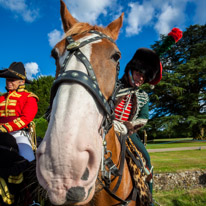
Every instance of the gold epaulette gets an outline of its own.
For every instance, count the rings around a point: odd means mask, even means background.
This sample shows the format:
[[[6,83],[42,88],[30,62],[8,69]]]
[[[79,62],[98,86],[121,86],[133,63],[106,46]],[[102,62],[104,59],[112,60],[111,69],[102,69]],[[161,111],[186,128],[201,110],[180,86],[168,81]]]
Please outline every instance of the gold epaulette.
[[[26,90],[25,91],[29,93],[28,97],[34,97],[38,100],[36,101],[39,101],[39,97],[33,93]]]

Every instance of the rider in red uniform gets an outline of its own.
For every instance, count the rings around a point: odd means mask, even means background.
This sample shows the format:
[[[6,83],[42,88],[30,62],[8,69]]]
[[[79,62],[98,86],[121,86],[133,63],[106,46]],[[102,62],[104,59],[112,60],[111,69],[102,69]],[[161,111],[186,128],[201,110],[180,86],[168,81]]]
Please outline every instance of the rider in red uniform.
[[[29,161],[31,161],[35,159],[31,145],[30,140],[30,136],[28,131],[28,127],[29,123],[33,120],[37,112],[38,108],[37,103],[39,98],[34,94],[25,90],[25,83],[32,83],[26,78],[26,74],[24,66],[21,62],[13,62],[8,69],[0,70],[0,78],[6,78],[6,85],[7,93],[3,94],[0,98],[0,132],[7,132],[14,136],[18,145],[19,149],[19,154]]]

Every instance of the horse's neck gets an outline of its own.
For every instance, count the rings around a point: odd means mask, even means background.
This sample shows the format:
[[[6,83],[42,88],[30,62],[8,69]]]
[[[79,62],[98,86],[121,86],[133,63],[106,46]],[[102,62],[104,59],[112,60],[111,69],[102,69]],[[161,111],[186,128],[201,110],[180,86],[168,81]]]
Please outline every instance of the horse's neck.
[[[106,137],[107,145],[107,150],[110,150],[112,153],[112,160],[115,165],[120,169],[121,155],[121,145],[115,132],[113,127],[109,132]],[[116,195],[120,198],[124,200],[128,197],[132,190],[133,186],[132,180],[130,174],[127,164],[126,159],[124,159],[124,167],[122,172],[121,182],[117,191],[115,194]],[[120,202],[116,200],[108,194],[107,194],[105,190],[102,190],[101,192],[97,194],[98,198],[97,204],[100,205],[116,205]],[[113,180],[110,185],[109,189],[112,191],[115,187],[118,181],[119,177],[114,178],[113,176],[112,178]],[[132,206],[135,205],[135,202],[133,202],[128,205]],[[94,200],[95,204],[96,203],[95,201],[95,197]]]

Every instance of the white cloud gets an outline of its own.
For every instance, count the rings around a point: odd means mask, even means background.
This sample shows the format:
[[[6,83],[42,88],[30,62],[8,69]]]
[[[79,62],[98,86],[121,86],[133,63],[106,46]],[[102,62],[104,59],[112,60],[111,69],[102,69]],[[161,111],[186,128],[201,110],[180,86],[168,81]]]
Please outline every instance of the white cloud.
[[[143,0],[142,4],[135,2],[137,3],[128,3],[128,4],[131,9],[127,19],[128,27],[127,25],[126,31],[127,35],[136,35],[140,32],[142,31],[143,27],[149,26],[153,26],[159,34],[166,34],[174,27],[179,27],[179,28],[183,27],[186,19],[186,14],[185,10],[186,10],[187,3],[194,1],[196,4],[196,0],[152,0],[148,1],[149,0]],[[205,1],[203,0],[197,0],[198,1]]]
[[[30,10],[26,9],[28,10],[23,11],[22,16],[24,20],[24,21],[28,22],[32,22],[35,21],[36,17],[37,19],[39,15],[39,10]]]
[[[30,9],[26,3],[26,0],[0,0],[0,6],[5,7],[3,8],[8,9],[14,13],[14,16],[22,16],[23,20],[27,22],[33,22],[37,17],[38,19],[39,14],[39,10],[37,9]]]
[[[128,36],[132,35],[137,34],[140,32],[141,32],[143,26],[147,24],[151,21],[154,14],[154,9],[150,3],[147,2],[142,5],[141,5],[138,3],[130,3],[129,6],[131,8],[131,12],[129,13],[127,21],[128,25],[126,28],[126,32]]]
[[[61,32],[55,29],[49,33],[48,36],[49,40],[48,38],[49,42],[49,45],[52,47],[54,47],[56,44],[58,42],[62,39],[63,35]]]
[[[79,21],[88,22],[91,24],[96,24],[97,20],[97,19],[101,13],[102,14],[107,15],[107,8],[112,6],[116,1],[117,0],[105,0],[101,1],[93,0],[65,0],[66,4],[69,5],[68,8],[72,15]]]
[[[107,16],[108,8],[110,8],[115,4],[117,0],[106,0],[102,1],[92,0],[66,0],[64,1],[66,4],[68,9],[74,18],[76,18],[78,21],[87,22],[93,25],[96,24],[97,24],[97,21],[98,17],[102,14]],[[54,47],[58,41],[59,42],[62,39],[64,34],[63,32],[56,29],[54,29],[54,30],[49,33],[48,32],[48,37],[49,45],[52,47]],[[120,11],[119,9],[123,7],[119,6],[120,7],[114,11],[120,13]]]
[[[160,34],[167,34],[171,29],[180,15],[180,12],[178,8],[171,7],[170,5],[166,5],[168,6],[163,6],[165,7],[160,15],[159,14],[158,20],[155,26],[155,28],[158,32]]]
[[[185,21],[185,12],[187,4],[187,3],[191,1],[192,0],[180,0],[178,1],[172,0],[168,1],[162,1],[160,11],[157,16],[157,21],[154,26],[158,33],[161,34],[165,34],[169,33],[174,26],[176,27],[180,27],[184,25]]]
[[[33,79],[34,77],[32,76],[35,76],[39,71],[39,67],[37,63],[33,62],[28,62],[30,63],[27,63],[24,65],[26,70],[27,78],[29,79]]]

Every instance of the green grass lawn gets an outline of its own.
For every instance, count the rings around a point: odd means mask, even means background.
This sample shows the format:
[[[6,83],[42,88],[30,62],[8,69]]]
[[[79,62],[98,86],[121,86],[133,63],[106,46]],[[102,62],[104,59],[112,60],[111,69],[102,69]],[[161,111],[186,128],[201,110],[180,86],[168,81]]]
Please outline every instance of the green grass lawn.
[[[169,172],[177,172],[185,170],[205,169],[206,169],[206,150],[189,150],[187,151],[178,151],[164,152],[150,153],[151,162],[154,167],[154,173]]]
[[[206,141],[184,141],[182,142],[178,141],[174,142],[174,140],[172,141],[165,141],[165,143],[161,143],[158,141],[155,142],[155,145],[154,143],[152,144],[147,144],[146,147],[148,149],[156,149],[169,148],[190,147],[195,147],[206,146]]]
[[[162,206],[205,206],[206,204],[206,188],[198,188],[200,189],[188,190],[181,190],[165,191],[154,193],[154,199]]]
[[[168,142],[173,141],[177,142],[187,140],[185,141],[192,140],[194,139],[192,138],[167,138],[165,139],[156,139],[152,140],[153,143],[164,142]]]
[[[151,162],[154,167],[154,173],[169,172],[178,172],[184,170],[206,169],[206,149],[201,149],[203,150],[190,150],[180,151],[160,152],[150,153]],[[170,139],[170,141],[175,141],[177,142],[168,144],[168,139],[165,139],[166,144],[159,144],[159,143],[158,139],[154,141],[158,143],[156,144],[149,144],[145,147],[148,149],[155,149],[170,148],[191,147],[197,147],[206,146],[206,142],[202,141],[189,141],[181,142],[176,140],[178,139]],[[163,141],[162,138],[161,141]]]
[[[151,162],[154,167],[154,173],[173,172],[179,172],[187,170],[195,170],[206,169],[206,148],[201,150],[196,150],[178,151],[162,152],[150,153]],[[162,206],[206,206],[206,188],[197,188],[199,189],[184,190],[180,190],[162,191],[154,192],[153,196],[156,201]],[[183,147],[206,146],[206,142],[200,142],[202,141],[194,142],[195,141],[190,142],[186,141],[187,142],[180,142],[178,141],[174,143],[164,144],[161,143],[165,141],[167,143],[174,140],[164,140],[160,139],[159,141],[155,140],[155,144],[148,144],[146,148],[149,149],[168,148]]]
[[[203,150],[174,151],[166,152],[160,152],[150,153],[151,160],[152,164],[154,167],[154,171],[155,173],[166,172],[177,172],[183,170],[206,169],[206,149],[201,149]],[[148,149],[155,149],[170,148],[189,147],[193,147],[198,146],[196,147],[206,146],[206,142],[202,141],[188,141],[184,142],[176,141],[176,143],[164,144],[159,144],[157,143],[160,141],[155,140],[157,144],[150,144],[145,147]],[[165,142],[169,142],[167,141],[165,140]],[[162,138],[161,141],[163,141]]]

